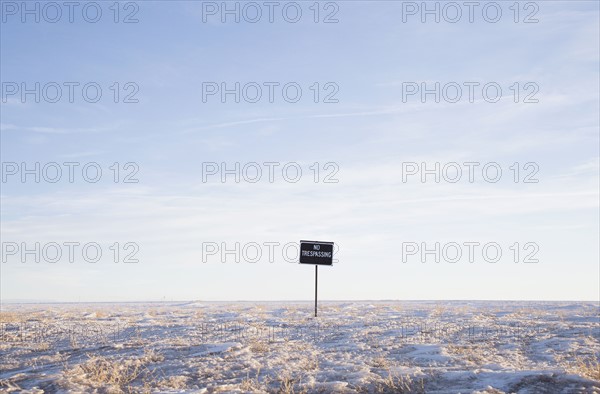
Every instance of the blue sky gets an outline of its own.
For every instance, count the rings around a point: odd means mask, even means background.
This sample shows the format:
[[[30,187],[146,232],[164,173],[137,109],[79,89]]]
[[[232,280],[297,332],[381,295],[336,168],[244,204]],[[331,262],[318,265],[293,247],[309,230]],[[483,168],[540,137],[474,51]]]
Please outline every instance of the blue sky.
[[[2,0],[1,49],[1,151],[3,163],[98,163],[103,170],[101,182],[32,182],[9,176],[1,185],[2,243],[96,242],[102,245],[103,259],[98,262],[20,262],[19,253],[1,264],[1,299],[88,301],[184,299],[225,300],[309,300],[313,294],[313,268],[286,262],[278,248],[275,262],[219,262],[218,256],[203,264],[202,243],[288,243],[310,238],[339,244],[338,264],[320,269],[320,296],[324,299],[464,299],[599,300],[599,5],[593,1],[537,1],[536,23],[521,23],[533,9],[520,2],[519,24],[513,21],[512,2],[498,2],[503,13],[498,23],[488,23],[476,10],[473,24],[464,16],[458,23],[421,21],[419,14],[402,19],[405,2],[369,1],[320,2],[320,18],[336,9],[337,23],[314,23],[311,2],[298,2],[303,14],[299,23],[287,23],[276,10],[274,23],[221,21],[218,16],[202,14],[207,2],[179,1],[137,2],[136,23],[113,23],[112,2],[98,2],[104,14],[98,23],[87,23],[76,10],[74,23],[25,20],[6,11],[8,2]],[[477,256],[475,262],[421,262],[417,256],[402,263],[402,245],[408,243],[497,242],[504,257],[494,265]],[[402,181],[403,162],[429,163],[497,162],[504,172],[498,183],[487,182],[479,174],[473,182]],[[233,163],[298,163],[304,172],[299,182],[291,183],[276,175],[275,182],[221,182],[216,175],[203,182],[203,162]],[[276,89],[274,102],[222,102],[215,95],[202,102],[202,86],[206,83],[298,83],[304,93],[297,103],[287,103]],[[498,83],[504,94],[497,103],[486,102],[477,88],[474,102],[420,101],[418,94],[403,101],[402,88],[408,82],[444,85],[451,82]],[[64,94],[57,104],[6,93],[7,82],[32,88],[37,83],[96,82],[104,92],[97,104],[84,101],[78,88],[71,104]],[[109,246],[116,242],[138,244],[138,264],[111,263]],[[111,164],[136,162],[138,183],[111,182]],[[538,264],[513,263],[511,245],[536,243]],[[513,182],[510,165],[536,162],[538,183]],[[337,103],[314,102],[310,86],[335,83]],[[337,163],[336,183],[313,182],[310,166],[317,162],[324,177],[326,163]],[[538,103],[524,103],[524,83],[536,84]],[[127,82],[137,85],[136,103],[122,103]],[[119,81],[121,96],[116,104],[109,87]],[[119,18],[136,8],[121,1]],[[511,87],[517,81],[522,88],[516,104]]]

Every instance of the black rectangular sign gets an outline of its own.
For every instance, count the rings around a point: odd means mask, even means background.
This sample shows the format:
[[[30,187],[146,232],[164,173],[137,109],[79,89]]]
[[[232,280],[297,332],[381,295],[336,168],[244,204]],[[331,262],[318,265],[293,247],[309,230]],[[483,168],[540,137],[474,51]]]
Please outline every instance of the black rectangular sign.
[[[304,241],[300,241],[300,263],[303,264],[328,265],[333,265],[333,254],[334,242]]]

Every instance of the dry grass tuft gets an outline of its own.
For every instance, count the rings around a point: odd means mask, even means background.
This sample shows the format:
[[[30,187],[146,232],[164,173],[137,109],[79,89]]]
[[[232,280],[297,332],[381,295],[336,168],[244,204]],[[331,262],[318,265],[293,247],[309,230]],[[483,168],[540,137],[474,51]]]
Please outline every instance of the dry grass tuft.
[[[422,378],[415,380],[409,375],[396,375],[389,371],[388,372],[388,377],[377,381],[375,381],[374,388],[376,393],[425,393],[424,382]]]
[[[262,390],[263,386],[260,382],[259,377],[260,373],[260,369],[258,369],[255,378],[250,378],[249,373],[248,371],[246,378],[243,379],[240,385],[240,389],[246,391],[257,391]]]
[[[156,362],[163,361],[164,357],[153,350],[144,352],[146,353],[139,357],[124,359],[111,358],[99,355],[91,355],[84,363],[80,364],[69,370],[67,374],[76,382],[94,388],[102,388],[112,392],[150,391],[150,388],[162,385],[167,387],[178,388],[186,382],[179,377],[173,377],[157,382],[153,372],[146,365]],[[132,386],[135,381],[140,382],[139,390],[135,390]]]
[[[151,363],[160,362],[164,361],[164,356],[153,349],[149,349],[145,350],[144,354],[140,360],[141,360],[145,363]]]
[[[596,357],[592,356],[589,357],[577,356],[569,369],[571,372],[576,374],[593,380],[600,381],[600,359]]]
[[[455,345],[451,344],[447,345],[445,349],[448,353],[460,356],[462,360],[466,360],[468,362],[472,364],[480,365],[488,361],[485,355],[485,345],[481,343],[475,343],[473,344],[459,344]]]
[[[170,389],[185,390],[187,387],[187,383],[189,378],[185,376],[180,375],[178,376],[171,376],[162,379],[158,381],[158,386],[162,389]]]
[[[279,376],[278,374],[277,379],[280,383],[279,390],[278,388],[277,393],[284,394],[297,394],[303,394],[308,392],[304,389],[301,390],[296,393],[295,388],[296,384],[300,385],[301,383],[300,379],[292,376],[288,371],[284,371]]]
[[[36,352],[42,352],[47,351],[51,349],[51,347],[50,343],[46,342],[40,342],[38,343],[34,343],[32,346],[32,350]]]
[[[250,350],[254,353],[265,353],[269,351],[269,346],[267,342],[263,341],[252,341],[249,346]]]
[[[389,364],[388,360],[384,357],[382,356],[378,356],[372,360],[371,364],[374,368],[387,369],[389,368]]]
[[[0,312],[0,323],[17,323],[21,322],[25,320],[25,315],[21,313],[11,312]]]
[[[299,368],[304,371],[315,371],[319,369],[319,361],[317,356],[308,355],[305,359],[300,362]]]
[[[120,387],[125,387],[141,376],[145,367],[140,359],[123,361],[119,360],[112,360],[103,356],[96,355],[91,357],[85,362],[75,367],[74,374],[83,374],[85,380],[94,386],[113,385]]]

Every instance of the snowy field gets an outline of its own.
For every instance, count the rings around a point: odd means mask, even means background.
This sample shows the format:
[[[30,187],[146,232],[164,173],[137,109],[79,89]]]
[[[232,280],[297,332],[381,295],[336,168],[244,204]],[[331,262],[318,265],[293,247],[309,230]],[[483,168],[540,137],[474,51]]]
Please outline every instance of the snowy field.
[[[600,393],[600,308],[597,303],[571,302],[541,303],[529,302],[321,302],[318,319],[314,319],[311,302],[249,303],[203,303],[53,304],[2,304],[0,342],[0,392],[162,392],[166,393],[185,392],[208,393],[222,392],[317,393]]]

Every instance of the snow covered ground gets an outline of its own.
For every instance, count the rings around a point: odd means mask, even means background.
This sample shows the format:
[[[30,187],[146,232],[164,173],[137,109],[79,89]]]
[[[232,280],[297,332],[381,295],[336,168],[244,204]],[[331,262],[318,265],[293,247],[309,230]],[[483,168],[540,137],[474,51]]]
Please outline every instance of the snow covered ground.
[[[600,393],[600,306],[596,303],[572,302],[488,302],[460,301],[452,302],[413,301],[409,302],[322,302],[315,320],[311,302],[252,303],[248,302],[226,303],[194,302],[181,303],[67,304],[4,304],[0,318],[0,392],[191,392],[378,393],[426,392],[432,393]]]

